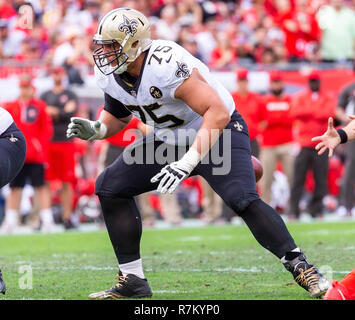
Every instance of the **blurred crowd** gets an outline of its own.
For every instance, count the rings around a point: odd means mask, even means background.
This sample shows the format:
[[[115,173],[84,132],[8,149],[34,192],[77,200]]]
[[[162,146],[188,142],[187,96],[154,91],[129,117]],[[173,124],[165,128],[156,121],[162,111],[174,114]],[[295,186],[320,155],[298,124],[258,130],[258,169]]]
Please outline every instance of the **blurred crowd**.
[[[355,14],[355,2],[350,0],[244,0],[237,1],[181,0],[13,0],[0,0],[0,59],[11,59],[24,63],[29,62],[50,65],[62,66],[67,69],[71,83],[83,84],[85,72],[92,71],[93,61],[91,56],[92,46],[92,37],[95,32],[100,18],[106,13],[116,7],[129,7],[139,10],[149,17],[151,24],[151,34],[153,39],[166,39],[176,41],[213,68],[229,68],[242,62],[283,65],[288,62],[306,61],[311,62],[326,62],[354,60]]]
[[[0,0],[0,67],[12,64],[16,66],[37,65],[44,67],[54,86],[38,95],[33,84],[36,74],[23,73],[20,77],[18,98],[4,104],[26,136],[28,147],[25,167],[20,174],[2,193],[4,201],[4,213],[0,209],[1,232],[10,233],[21,223],[49,232],[61,223],[67,231],[85,222],[103,222],[98,202],[94,194],[95,178],[105,166],[110,165],[134,139],[125,142],[122,132],[108,140],[89,143],[75,139],[68,140],[65,135],[66,128],[72,115],[93,118],[97,117],[82,107],[70,84],[85,85],[87,75],[93,73],[92,40],[100,17],[116,7],[130,7],[141,11],[150,18],[152,39],[166,39],[176,41],[214,70],[236,72],[236,91],[232,92],[237,109],[247,121],[250,136],[252,154],[260,159],[265,172],[257,188],[263,200],[291,219],[299,219],[305,211],[310,217],[319,218],[325,213],[335,211],[339,217],[354,216],[355,152],[354,142],[339,148],[330,160],[326,155],[318,156],[311,138],[324,133],[329,116],[336,118],[338,125],[346,125],[349,114],[355,114],[355,79],[335,95],[325,89],[321,72],[315,69],[306,75],[306,88],[293,94],[286,92],[283,72],[275,71],[287,63],[324,63],[355,62],[355,1],[331,0],[253,0],[232,1],[162,0],[80,0],[14,1]],[[154,192],[137,197],[145,226],[153,226],[156,220],[164,220],[173,225],[180,225],[185,217],[201,219],[207,224],[232,222],[234,215],[201,177],[185,179],[174,195],[159,195]],[[250,74],[244,64],[268,66],[269,85],[267,92],[258,93],[250,91]],[[126,129],[136,129],[137,136],[150,130],[135,118]]]

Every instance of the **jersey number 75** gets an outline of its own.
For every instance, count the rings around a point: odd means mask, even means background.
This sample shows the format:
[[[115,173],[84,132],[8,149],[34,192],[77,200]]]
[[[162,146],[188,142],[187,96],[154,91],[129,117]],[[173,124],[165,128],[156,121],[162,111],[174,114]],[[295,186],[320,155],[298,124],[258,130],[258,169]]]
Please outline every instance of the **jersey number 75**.
[[[162,105],[157,103],[154,103],[154,104],[142,106],[134,105],[126,105],[126,108],[130,110],[132,112],[138,112],[141,120],[143,123],[147,123],[147,118],[145,112],[146,112],[155,123],[160,124],[170,121],[173,123],[167,127],[172,128],[180,126],[184,124],[184,120],[179,118],[174,115],[170,114],[167,114],[163,116],[158,117],[153,111],[158,109],[163,106]]]

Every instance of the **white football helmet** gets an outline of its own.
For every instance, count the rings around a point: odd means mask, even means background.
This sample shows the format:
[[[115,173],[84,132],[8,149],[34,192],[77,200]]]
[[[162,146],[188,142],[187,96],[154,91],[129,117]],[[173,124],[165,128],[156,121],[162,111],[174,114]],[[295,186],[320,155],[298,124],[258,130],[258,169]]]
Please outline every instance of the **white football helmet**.
[[[140,54],[149,48],[152,42],[150,38],[150,24],[148,20],[143,14],[136,10],[128,8],[118,8],[107,13],[100,21],[97,32],[94,36],[93,43],[100,46],[93,53],[93,57],[96,65],[103,74],[108,75],[114,72],[119,74],[123,73],[131,62],[135,61]],[[113,49],[109,51],[104,50],[104,45],[111,45]],[[132,44],[138,41],[138,43],[133,49]]]

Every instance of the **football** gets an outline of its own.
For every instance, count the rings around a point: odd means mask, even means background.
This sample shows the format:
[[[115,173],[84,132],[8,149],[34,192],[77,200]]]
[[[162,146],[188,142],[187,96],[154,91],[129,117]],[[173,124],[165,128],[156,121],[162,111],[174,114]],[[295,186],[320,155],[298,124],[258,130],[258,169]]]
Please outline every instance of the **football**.
[[[251,157],[251,158],[254,169],[255,177],[257,183],[261,178],[263,174],[263,169],[261,163],[256,157],[252,156]]]

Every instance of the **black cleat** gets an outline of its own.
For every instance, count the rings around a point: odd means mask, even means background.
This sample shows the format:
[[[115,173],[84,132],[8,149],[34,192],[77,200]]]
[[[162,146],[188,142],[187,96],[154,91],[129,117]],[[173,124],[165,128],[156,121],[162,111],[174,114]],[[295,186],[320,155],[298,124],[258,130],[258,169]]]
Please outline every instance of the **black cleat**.
[[[321,298],[327,291],[330,286],[330,284],[326,279],[319,271],[316,267],[308,263],[304,254],[302,253],[292,260],[288,261],[284,264],[285,268],[292,273],[295,280],[300,286],[310,293],[311,297],[316,298]]]
[[[115,277],[118,279],[118,283],[110,289],[104,291],[93,293],[89,295],[89,299],[112,299],[114,300],[126,298],[148,298],[152,297],[152,292],[149,286],[147,279],[142,279],[132,274],[128,274],[127,276],[123,276],[121,272]]]
[[[0,293],[5,294],[6,290],[6,286],[2,276],[1,269],[0,272]]]
[[[65,230],[70,230],[75,229],[78,227],[70,220],[66,220],[68,221],[64,221],[63,224]]]

